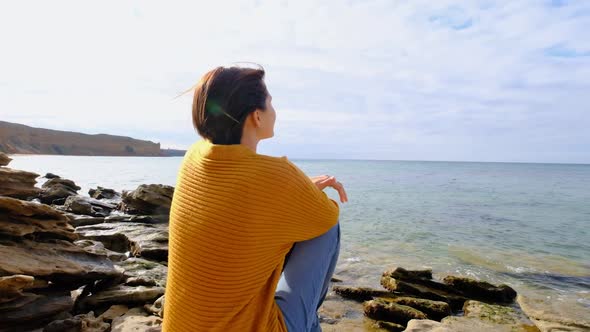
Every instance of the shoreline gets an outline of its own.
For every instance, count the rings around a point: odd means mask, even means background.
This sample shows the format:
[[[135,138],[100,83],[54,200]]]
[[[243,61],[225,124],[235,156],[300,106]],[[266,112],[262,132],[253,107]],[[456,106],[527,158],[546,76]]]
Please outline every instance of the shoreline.
[[[426,258],[417,254],[425,251],[411,244],[411,240],[405,239],[407,247],[399,247],[395,241],[391,242],[375,243],[371,240],[370,245],[360,243],[349,245],[344,248],[336,268],[336,276],[343,280],[343,285],[349,285],[355,287],[379,287],[379,276],[384,269],[394,265],[422,269],[427,265],[436,272],[436,280],[442,280],[445,275],[472,275],[473,271],[464,268],[471,264],[462,264],[446,258],[439,261],[434,257]],[[123,236],[127,238],[136,232],[141,232],[152,227],[153,223],[164,225],[160,216],[147,214],[135,216],[118,212],[120,208],[115,208],[111,199],[98,198],[98,202],[90,199],[85,193],[69,192],[72,196],[76,197],[76,201],[91,206],[90,214],[98,213],[106,207],[113,210],[102,217],[79,214],[82,210],[74,213],[69,205],[51,204],[53,208],[66,212],[77,234],[84,234],[84,241],[101,236],[108,233],[110,237],[104,240],[103,246],[110,244],[118,236]],[[322,325],[327,332],[332,328],[337,331],[357,328],[361,328],[372,321],[364,316],[362,307],[347,300],[342,299],[330,292],[322,310],[326,318]],[[579,311],[580,306],[590,308],[585,302],[579,302],[575,309],[571,305],[572,301],[565,303],[558,297],[553,296],[547,302],[547,308],[556,307],[548,311],[565,317]],[[536,294],[535,298],[543,299],[545,294],[541,288],[535,289],[535,285],[531,285],[525,290],[522,286],[524,282],[519,285],[511,285],[520,293],[525,295]],[[491,278],[485,274],[476,275],[479,280],[489,280],[494,283],[507,282],[509,276],[499,272],[494,274],[497,278]],[[161,252],[140,252],[136,254],[138,259],[149,259],[150,255],[161,255]],[[99,175],[98,180],[92,182],[91,188],[95,188],[98,181],[102,182]],[[385,249],[391,247],[398,248],[395,254]],[[123,258],[123,262],[136,258],[127,256]],[[120,257],[121,253],[111,253],[111,257]],[[576,319],[580,320],[585,317],[582,312]],[[111,227],[136,227],[132,228],[123,228],[116,230]],[[434,266],[430,266],[433,259],[438,263]],[[118,305],[115,299],[112,305]],[[94,311],[99,314],[102,309]],[[535,259],[522,257],[520,259]],[[350,228],[347,232],[354,232]],[[128,239],[134,241],[138,238]],[[154,235],[152,230],[149,235]]]

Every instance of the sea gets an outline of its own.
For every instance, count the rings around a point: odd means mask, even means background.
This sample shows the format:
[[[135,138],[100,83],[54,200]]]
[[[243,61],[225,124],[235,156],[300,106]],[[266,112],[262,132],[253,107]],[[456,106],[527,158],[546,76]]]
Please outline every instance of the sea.
[[[348,203],[340,203],[335,189],[327,188],[326,193],[340,204],[340,220],[342,232],[342,244],[336,275],[348,285],[378,287],[382,270],[398,266],[409,268],[432,268],[436,279],[452,274],[472,277],[498,284],[506,283],[524,295],[546,304],[549,311],[565,312],[577,318],[590,318],[590,165],[570,164],[452,162],[329,160],[291,160],[310,176],[326,174],[333,175],[344,184],[349,199]],[[35,172],[41,175],[50,172],[72,180],[82,188],[80,193],[87,194],[89,189],[101,186],[121,191],[134,189],[141,184],[175,184],[182,157],[105,157],[26,155],[14,155],[9,167]]]

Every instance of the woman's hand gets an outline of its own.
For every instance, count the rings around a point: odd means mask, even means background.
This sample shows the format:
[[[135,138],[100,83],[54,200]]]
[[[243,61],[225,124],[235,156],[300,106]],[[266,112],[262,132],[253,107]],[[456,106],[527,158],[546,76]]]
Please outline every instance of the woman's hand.
[[[341,201],[343,203],[348,201],[347,195],[342,183],[338,182],[335,177],[326,175],[310,177],[311,181],[321,190],[327,187],[331,187],[337,190]]]

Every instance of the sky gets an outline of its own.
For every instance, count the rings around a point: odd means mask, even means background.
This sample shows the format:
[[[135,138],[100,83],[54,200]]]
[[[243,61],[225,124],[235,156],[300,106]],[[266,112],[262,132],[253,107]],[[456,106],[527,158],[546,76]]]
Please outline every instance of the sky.
[[[51,129],[129,136],[161,143],[162,147],[185,149],[200,138],[191,124],[191,95],[173,98],[196,83],[204,73],[216,66],[245,61],[260,63],[266,70],[266,81],[277,115],[274,137],[260,142],[257,153],[301,159],[351,159],[590,163],[590,1],[546,1],[542,0],[480,1],[423,0],[397,1],[116,1],[8,1],[0,3],[0,120]]]

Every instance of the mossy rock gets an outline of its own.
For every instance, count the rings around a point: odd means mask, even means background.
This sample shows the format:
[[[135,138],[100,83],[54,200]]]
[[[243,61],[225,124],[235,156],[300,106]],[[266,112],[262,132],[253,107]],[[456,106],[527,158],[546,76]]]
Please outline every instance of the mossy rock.
[[[396,323],[405,326],[410,319],[425,319],[428,317],[423,312],[408,306],[386,301],[382,299],[374,299],[376,300],[367,301],[363,304],[365,316],[373,319]]]
[[[451,315],[451,309],[448,303],[441,301],[437,301],[425,299],[416,298],[412,297],[403,297],[389,297],[379,298],[383,301],[396,303],[402,305],[409,306],[422,312],[426,314],[429,319],[440,321],[445,317]]]
[[[354,287],[338,286],[334,286],[333,291],[337,294],[345,298],[350,299],[361,302],[365,301],[370,300],[376,297],[384,297],[393,296],[393,294],[387,291],[379,290],[374,289],[366,287]]]

